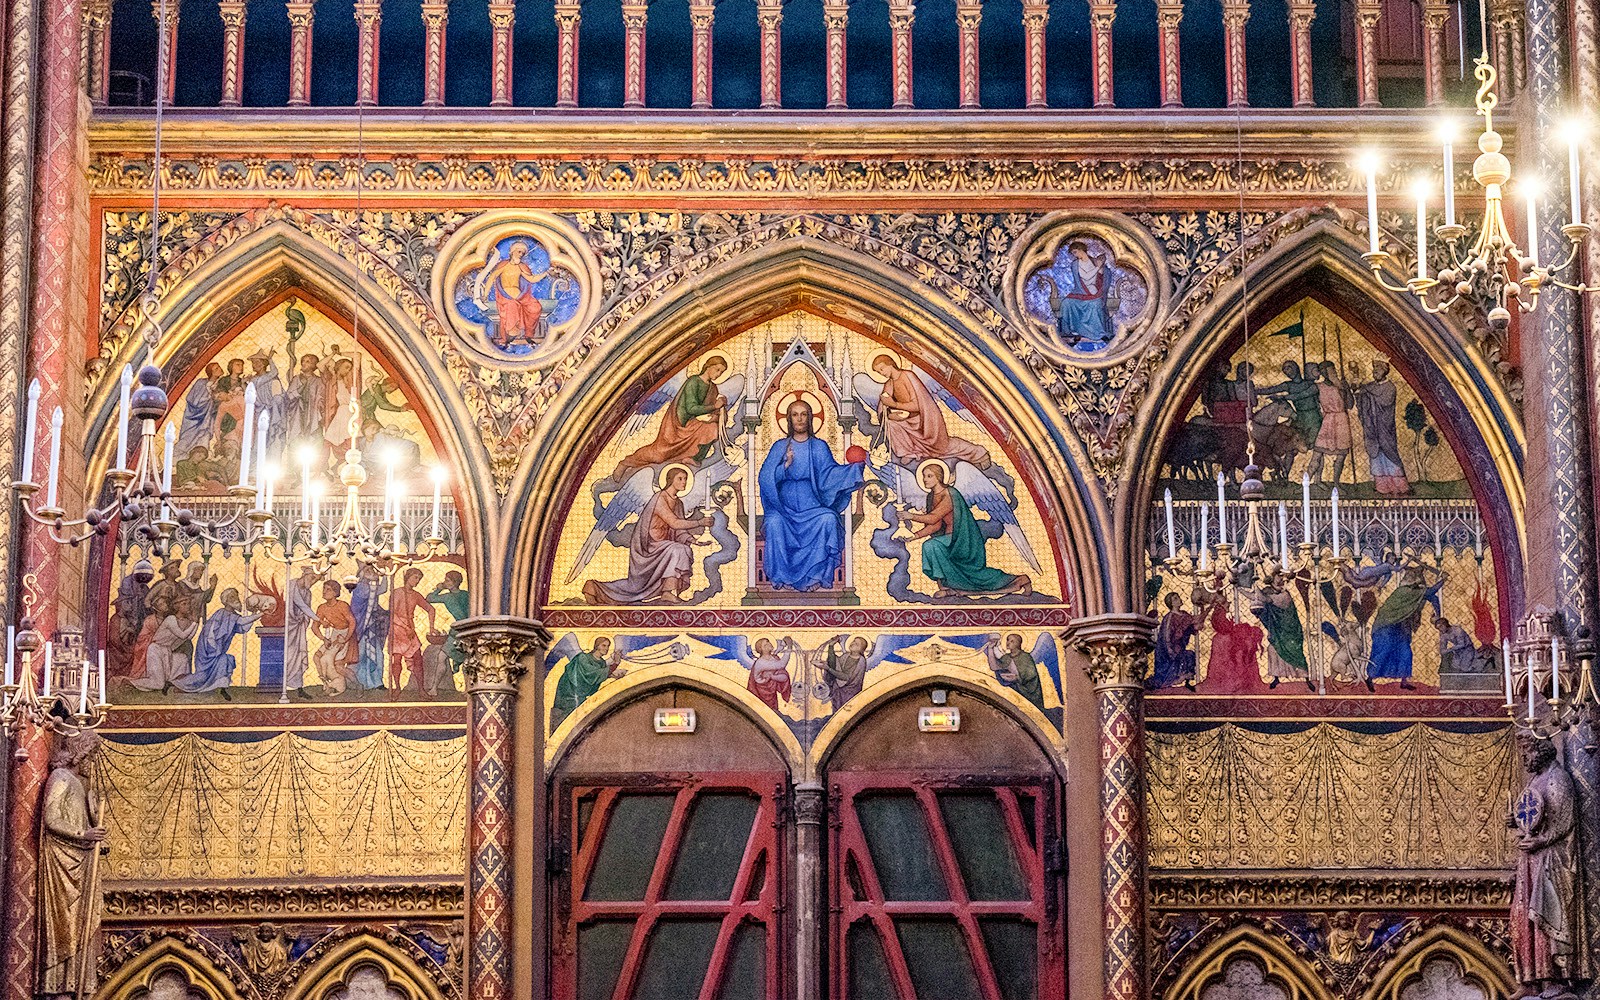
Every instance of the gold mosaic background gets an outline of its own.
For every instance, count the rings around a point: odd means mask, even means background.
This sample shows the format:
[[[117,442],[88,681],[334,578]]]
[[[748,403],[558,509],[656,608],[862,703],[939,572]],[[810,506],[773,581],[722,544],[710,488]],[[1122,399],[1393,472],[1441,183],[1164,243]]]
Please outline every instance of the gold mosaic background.
[[[1232,723],[1194,733],[1148,733],[1148,803],[1150,856],[1153,867],[1172,869],[1261,868],[1504,869],[1514,853],[1506,825],[1515,766],[1510,732],[1456,733],[1418,723],[1390,733],[1362,733],[1323,723],[1297,733],[1261,733]]]
[[[467,741],[463,735],[430,741],[381,731],[366,735],[330,734],[325,740],[291,732],[239,743],[186,734],[160,743],[140,744],[115,735],[103,741],[96,774],[108,818],[107,880],[215,882],[393,877],[413,879],[463,875],[467,805]]]

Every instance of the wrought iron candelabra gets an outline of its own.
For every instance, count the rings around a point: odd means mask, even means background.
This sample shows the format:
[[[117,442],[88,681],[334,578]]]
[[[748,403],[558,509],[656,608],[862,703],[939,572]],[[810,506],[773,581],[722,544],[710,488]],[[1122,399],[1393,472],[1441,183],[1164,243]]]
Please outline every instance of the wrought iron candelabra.
[[[1543,608],[1528,613],[1516,627],[1516,637],[1503,639],[1501,650],[1505,708],[1516,729],[1543,740],[1584,725],[1593,726],[1600,703],[1593,676],[1593,664],[1589,656],[1576,656],[1562,632],[1559,617]]]

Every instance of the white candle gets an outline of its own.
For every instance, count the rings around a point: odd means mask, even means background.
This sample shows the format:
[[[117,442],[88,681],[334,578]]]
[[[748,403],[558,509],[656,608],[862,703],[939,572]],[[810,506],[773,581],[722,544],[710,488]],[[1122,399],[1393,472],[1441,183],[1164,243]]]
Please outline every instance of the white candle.
[[[264,466],[261,471],[264,482],[264,495],[260,508],[271,514],[274,508],[277,473],[276,469]],[[266,537],[275,537],[275,521],[269,518],[264,524],[263,530]]]
[[[1528,250],[1528,255],[1533,265],[1537,266],[1540,262],[1537,204],[1538,190],[1537,186],[1531,182],[1525,182],[1524,187],[1526,202]]]
[[[1341,556],[1341,530],[1339,508],[1339,487],[1334,487],[1331,493],[1332,556],[1336,559]]]
[[[45,642],[43,680],[41,697],[45,699],[50,698],[52,681],[53,663],[53,641]]]
[[[46,508],[55,509],[57,505],[60,464],[60,456],[63,415],[62,409],[58,406],[53,411],[51,421],[51,448]]]
[[[1218,511],[1218,544],[1226,544],[1229,540],[1227,517],[1226,482],[1224,474],[1219,471],[1217,479]]]
[[[312,500],[312,450],[308,445],[301,449],[302,473],[302,509],[301,522],[311,520]]]
[[[1209,565],[1209,506],[1202,501],[1200,508],[1200,528],[1199,549],[1200,569],[1206,569]]]
[[[1311,499],[1311,485],[1308,471],[1302,474],[1302,542],[1310,543],[1312,536]]]
[[[1287,523],[1287,510],[1285,501],[1278,501],[1278,536],[1282,569],[1288,570],[1290,566]]]
[[[406,498],[405,484],[401,482],[397,484],[393,504],[392,519],[396,526],[393,532],[394,548],[399,548],[400,535],[401,511]]]
[[[129,469],[129,460],[127,456],[127,442],[131,417],[130,410],[130,402],[131,386],[133,378],[131,366],[125,365],[120,377],[120,420],[118,426],[118,432],[116,458],[116,467],[120,469]]]
[[[245,387],[244,398],[244,410],[238,484],[242,486],[248,486],[250,482],[250,467],[253,455],[255,423],[256,388],[254,384],[250,384]]]
[[[83,658],[80,662],[80,680],[79,715],[86,715],[88,711],[89,697],[89,679],[91,664],[89,660]]]
[[[26,428],[21,481],[33,484],[37,430],[38,407],[41,390],[40,382],[35,378],[31,382],[29,387],[26,420]]]
[[[1419,179],[1414,186],[1417,209],[1416,213],[1417,257],[1417,279],[1426,280],[1428,273],[1427,250],[1427,221],[1428,187],[1425,180]]]
[[[1368,208],[1369,247],[1370,253],[1377,254],[1380,250],[1376,183],[1377,165],[1377,154],[1369,153],[1362,157],[1361,166],[1366,176],[1366,188]]]
[[[1580,192],[1580,158],[1579,153],[1582,135],[1582,130],[1575,122],[1566,126],[1565,133],[1568,146],[1571,223],[1576,224],[1582,223],[1582,216]]]
[[[320,495],[312,497],[310,503],[310,545],[314,548],[319,545],[320,511]]]
[[[1482,529],[1480,524],[1474,528],[1474,543],[1475,555],[1478,560],[1483,559]]]
[[[445,475],[442,467],[435,467],[432,475],[434,487],[432,505],[430,538],[441,538],[442,483]]]
[[[255,468],[256,480],[256,497],[259,505],[262,489],[262,480],[266,467],[267,440],[270,421],[268,412],[264,411],[257,416],[256,436],[255,440],[256,452]]]
[[[1443,130],[1444,218],[1445,225],[1450,226],[1455,225],[1454,179],[1453,138],[1454,122],[1447,122]]]
[[[5,686],[9,687],[15,685],[15,666],[14,662],[15,652],[15,625],[7,625],[7,632],[4,681]]]
[[[172,487],[172,480],[174,464],[175,427],[169,423],[164,432],[163,480],[162,485],[163,491],[170,494]]]
[[[1559,701],[1560,691],[1560,650],[1558,637],[1552,635],[1551,640],[1552,694],[1551,698],[1552,702]]]
[[[1169,487],[1164,492],[1165,524],[1168,559],[1176,559],[1175,532],[1173,504],[1171,491]]]
[[[106,685],[106,653],[104,649],[98,651],[98,665],[99,703],[103,705],[109,704]]]
[[[1532,723],[1534,717],[1535,668],[1534,664],[1535,655],[1527,655],[1527,696],[1528,709],[1527,720]]]
[[[1502,641],[1502,653],[1505,693],[1507,706],[1514,703],[1513,685],[1511,647],[1510,637],[1504,637]]]

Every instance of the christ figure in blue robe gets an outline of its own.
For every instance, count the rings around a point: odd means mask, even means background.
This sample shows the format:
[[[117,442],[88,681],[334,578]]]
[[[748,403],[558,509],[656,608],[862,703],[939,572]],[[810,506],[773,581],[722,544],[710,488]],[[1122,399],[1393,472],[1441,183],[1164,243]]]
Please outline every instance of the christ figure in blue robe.
[[[767,580],[774,587],[803,591],[833,588],[845,541],[841,516],[853,492],[863,485],[863,463],[838,464],[827,443],[813,436],[813,411],[808,403],[796,400],[787,408],[788,435],[773,444],[760,469],[759,480],[765,544],[763,564]]]
[[[226,688],[230,686],[238,663],[230,650],[236,637],[247,634],[261,615],[244,615],[237,588],[227,588],[221,595],[222,607],[212,613],[200,630],[195,652],[193,673],[172,679],[173,687],[188,693],[198,693],[221,690],[226,698]]]

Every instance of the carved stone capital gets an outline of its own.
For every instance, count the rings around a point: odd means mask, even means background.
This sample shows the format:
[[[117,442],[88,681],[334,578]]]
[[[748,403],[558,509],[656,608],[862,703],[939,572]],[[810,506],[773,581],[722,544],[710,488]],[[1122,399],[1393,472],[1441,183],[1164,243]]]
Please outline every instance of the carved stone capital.
[[[1292,28],[1297,31],[1307,31],[1315,20],[1317,12],[1315,4],[1303,4],[1293,3],[1289,5],[1288,16]]]
[[[1091,23],[1096,30],[1109,31],[1113,26],[1117,13],[1117,7],[1115,3],[1090,3],[1090,10]]]
[[[565,31],[575,30],[581,22],[581,5],[575,3],[569,4],[555,4],[554,16],[559,28]]]
[[[1182,4],[1157,4],[1157,19],[1159,27],[1163,30],[1174,30],[1178,28],[1182,20],[1184,10]]]
[[[292,29],[309,29],[314,23],[314,3],[309,0],[288,0],[286,7],[288,19]]]
[[[783,10],[781,4],[769,4],[763,3],[758,5],[757,10],[758,22],[763,29],[776,30],[781,26],[783,19]]]
[[[898,3],[890,7],[890,19],[892,31],[910,31],[915,21],[915,5],[910,3]]]
[[[443,30],[448,25],[448,2],[425,2],[420,5],[421,17],[426,28],[431,31]]]
[[[821,826],[826,798],[824,786],[817,782],[809,781],[795,784],[793,795],[795,819],[799,825]]]
[[[1425,2],[1422,7],[1422,20],[1425,27],[1432,30],[1442,30],[1445,26],[1450,14],[1450,8],[1448,4],[1436,2]]]
[[[456,622],[457,637],[466,655],[465,667],[468,694],[480,690],[515,692],[518,680],[528,671],[529,665],[538,661],[549,646],[551,634],[536,620],[509,616],[476,616]]]
[[[1089,659],[1086,672],[1096,690],[1115,688],[1142,688],[1147,673],[1156,621],[1148,616],[1136,614],[1106,614],[1074,620],[1063,637]]]
[[[1357,3],[1355,13],[1359,26],[1366,30],[1375,30],[1381,18],[1382,8],[1378,3]]]
[[[957,6],[957,18],[959,27],[963,30],[975,31],[979,28],[983,14],[982,6],[978,4],[970,4],[962,3]]]
[[[1225,27],[1232,30],[1242,30],[1249,19],[1251,14],[1250,4],[1245,0],[1225,0],[1223,5],[1222,16]]]
[[[826,28],[831,31],[844,31],[848,23],[848,4],[842,3],[825,3],[823,7]]]
[[[622,5],[622,12],[625,28],[636,31],[641,31],[645,29],[648,13],[648,5],[627,3]]]
[[[221,0],[218,6],[220,18],[225,28],[236,29],[244,27],[246,18],[246,4],[241,0]],[[110,6],[107,2],[105,5],[108,11]],[[85,6],[86,15],[90,7]]]
[[[109,25],[111,13],[111,0],[89,0],[82,6],[82,14],[84,25],[91,30],[101,29]]]
[[[705,29],[712,27],[715,13],[715,5],[707,3],[703,4],[695,3],[689,5],[689,12],[692,25],[696,28]]]
[[[1023,6],[1022,21],[1026,31],[1032,32],[1044,30],[1048,22],[1050,14],[1048,6],[1040,4],[1026,4]]]
[[[360,0],[354,6],[354,16],[359,26],[364,29],[378,26],[382,19],[382,4],[376,0]]]
[[[494,30],[509,30],[514,26],[515,16],[515,3],[505,3],[493,2],[488,4],[489,19]]]

